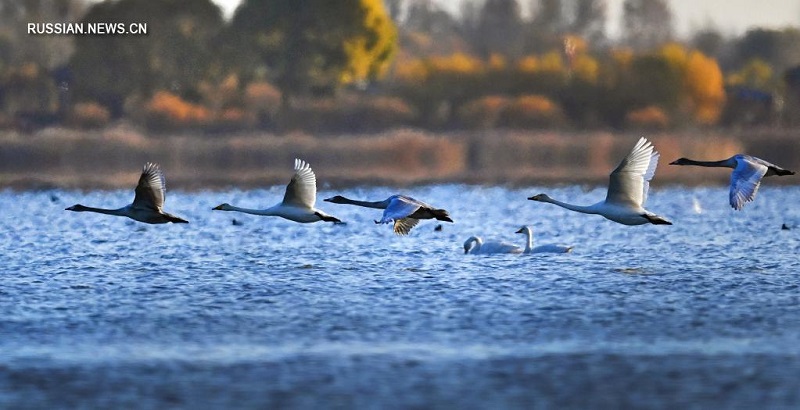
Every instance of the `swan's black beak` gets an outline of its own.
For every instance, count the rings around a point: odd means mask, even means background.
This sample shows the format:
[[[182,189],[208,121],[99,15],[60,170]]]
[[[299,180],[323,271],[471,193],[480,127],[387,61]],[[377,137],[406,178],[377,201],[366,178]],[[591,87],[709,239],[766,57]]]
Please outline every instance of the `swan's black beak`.
[[[514,233],[516,233],[520,234],[525,232],[523,232],[523,229],[519,229],[519,230]]]

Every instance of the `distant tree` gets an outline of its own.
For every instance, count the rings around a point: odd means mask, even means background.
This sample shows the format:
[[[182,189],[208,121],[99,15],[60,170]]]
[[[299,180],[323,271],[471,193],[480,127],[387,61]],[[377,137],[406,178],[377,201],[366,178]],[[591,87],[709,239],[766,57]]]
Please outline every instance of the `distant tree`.
[[[433,35],[448,33],[452,32],[456,28],[456,23],[452,16],[431,0],[416,0],[409,4],[403,26],[406,30],[421,32]]]
[[[601,94],[599,108],[605,121],[613,126],[622,126],[625,121],[625,117],[628,112],[652,106],[658,107],[662,110],[672,113],[676,111],[681,98],[684,92],[682,75],[667,58],[661,55],[649,54],[631,56],[628,62],[627,57],[619,56],[620,63],[614,76],[608,76],[613,79],[605,85],[606,89]]]
[[[69,106],[64,77],[56,73],[65,73],[63,66],[68,60],[73,51],[73,40],[72,36],[48,35],[27,35],[27,23],[75,21],[85,12],[85,3],[80,0],[0,0],[0,116],[17,117],[21,116],[38,117],[44,121],[33,120],[32,123],[51,123],[63,117]]]
[[[73,72],[74,84],[73,88],[77,98],[97,101],[109,108],[113,116],[121,116],[125,100],[129,97],[147,98],[159,90],[168,90],[190,100],[196,99],[198,82],[210,75],[216,55],[213,40],[223,28],[223,21],[220,9],[210,0],[118,0],[120,1],[98,3],[91,7],[81,22],[120,23],[147,22],[148,35],[138,36],[107,35],[103,36],[79,36],[75,38],[75,51],[69,64]]]
[[[403,6],[404,0],[385,0],[386,5],[388,13],[390,18],[397,23],[400,19]]]
[[[623,4],[623,36],[625,44],[637,50],[645,50],[654,48],[669,41],[672,37],[672,13],[666,0],[626,0]]]
[[[509,57],[520,57],[524,50],[523,25],[520,5],[517,0],[486,0],[482,9],[477,25],[474,43],[479,54],[486,58],[495,52]]]
[[[572,21],[569,28],[570,32],[582,37],[591,44],[596,46],[605,40],[605,27],[607,11],[607,3],[603,0],[574,0],[571,2],[572,8]]]
[[[0,0],[0,37],[7,41],[10,47],[9,51],[0,61],[0,65],[18,65],[28,63],[34,63],[47,69],[52,69],[66,62],[73,50],[72,43],[70,36],[56,36],[44,35],[34,36],[28,35],[26,31],[27,23],[75,21],[83,14],[86,8],[83,0]]]
[[[690,40],[690,45],[707,55],[715,58],[719,58],[723,51],[726,41],[725,37],[717,30],[709,28],[697,32],[693,34]]]
[[[562,0],[535,0],[531,2],[532,16],[530,23],[526,25],[527,29],[526,36],[527,40],[525,50],[526,53],[544,53],[560,46],[562,36],[567,28],[567,24]]]
[[[569,35],[581,37],[593,47],[601,46],[605,38],[605,27],[607,7],[604,0],[533,0],[530,5],[532,17],[526,27],[526,35],[527,41],[525,53],[543,53],[560,47],[562,39],[565,35]]]
[[[717,122],[722,112],[725,99],[724,81],[722,73],[716,61],[698,51],[691,51],[687,57],[684,74],[684,81],[689,107],[695,121],[701,124],[713,124]]]
[[[797,64],[800,59],[800,30],[794,28],[790,28],[782,30],[775,30],[758,28],[747,31],[738,43],[736,47],[739,66],[746,64],[756,58],[764,61],[771,65],[776,71],[782,71]]]
[[[267,76],[282,92],[282,107],[288,107],[293,96],[310,92],[331,92],[343,84],[373,80],[383,75],[397,46],[396,28],[386,11],[381,0],[245,0],[236,11],[230,26],[233,36],[239,40],[242,52],[256,56],[258,66],[251,69],[266,68]]]

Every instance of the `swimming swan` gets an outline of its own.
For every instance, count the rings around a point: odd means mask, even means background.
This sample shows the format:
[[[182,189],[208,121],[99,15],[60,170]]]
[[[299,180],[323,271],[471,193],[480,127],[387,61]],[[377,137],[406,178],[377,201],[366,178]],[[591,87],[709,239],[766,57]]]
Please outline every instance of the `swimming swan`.
[[[516,245],[503,242],[489,241],[483,242],[481,238],[476,236],[472,236],[464,242],[464,254],[518,254],[523,253],[523,249]]]
[[[176,223],[188,223],[188,221],[165,212],[162,209],[165,199],[166,188],[164,175],[157,164],[148,162],[144,165],[143,170],[135,190],[135,196],[132,203],[122,208],[116,209],[105,209],[89,207],[79,204],[66,208],[66,210],[77,212],[92,212],[110,215],[123,216],[142,222],[151,224]]]
[[[660,224],[673,225],[670,221],[643,208],[646,201],[649,188],[649,182],[654,176],[659,156],[649,141],[642,136],[631,151],[611,174],[606,199],[590,206],[573,205],[555,200],[544,194],[539,194],[527,199],[531,200],[551,203],[573,211],[589,214],[598,214],[608,219],[625,225]]]
[[[532,229],[528,226],[523,226],[515,233],[525,234],[527,237],[526,246],[522,253],[526,254],[537,253],[567,253],[572,251],[573,246],[569,246],[550,244],[533,247],[533,234]]]
[[[670,163],[670,165],[691,165],[707,167],[724,167],[733,169],[730,182],[729,199],[730,205],[736,210],[741,210],[746,203],[754,200],[762,178],[775,175],[782,176],[795,174],[795,172],[784,169],[759,158],[743,154],[737,154],[727,159],[718,161],[698,161],[686,158],[680,158]]]
[[[394,222],[394,232],[399,235],[407,235],[413,227],[417,225],[420,219],[435,219],[449,222],[453,222],[446,210],[442,209],[437,209],[423,202],[404,195],[394,195],[382,201],[362,201],[349,199],[339,195],[324,200],[324,201],[339,204],[346,204],[378,209],[385,209],[381,219],[374,222],[377,224],[385,224]]]
[[[338,219],[314,208],[316,197],[316,178],[314,172],[306,162],[295,158],[295,173],[286,188],[284,197],[282,202],[269,208],[261,210],[243,208],[224,203],[213,208],[213,210],[228,211],[233,211],[262,216],[275,216],[301,223],[310,223],[320,221],[343,223]]]

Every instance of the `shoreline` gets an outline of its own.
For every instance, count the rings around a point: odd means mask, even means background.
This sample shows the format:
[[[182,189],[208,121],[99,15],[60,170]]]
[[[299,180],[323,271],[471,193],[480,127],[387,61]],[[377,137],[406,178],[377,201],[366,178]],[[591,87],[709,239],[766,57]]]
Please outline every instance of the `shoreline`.
[[[183,134],[147,136],[134,127],[122,125],[99,130],[85,131],[57,128],[45,129],[32,134],[0,131],[0,188],[13,190],[78,189],[84,190],[128,188],[136,184],[142,165],[148,161],[160,163],[170,189],[190,191],[235,188],[247,189],[286,184],[291,176],[294,157],[308,161],[316,173],[319,186],[338,188],[357,186],[411,186],[447,183],[481,185],[507,185],[514,186],[578,184],[602,185],[639,136],[646,135],[662,155],[653,186],[728,184],[730,170],[698,170],[693,167],[668,166],[669,162],[682,156],[698,159],[722,159],[743,151],[795,171],[800,167],[800,132],[789,130],[761,130],[732,133],[713,131],[641,133],[492,130],[482,131],[437,133],[412,129],[399,129],[375,134],[314,136],[298,133],[279,135],[260,133],[239,133],[231,135],[202,135]],[[771,178],[770,185],[800,185],[799,178]]]

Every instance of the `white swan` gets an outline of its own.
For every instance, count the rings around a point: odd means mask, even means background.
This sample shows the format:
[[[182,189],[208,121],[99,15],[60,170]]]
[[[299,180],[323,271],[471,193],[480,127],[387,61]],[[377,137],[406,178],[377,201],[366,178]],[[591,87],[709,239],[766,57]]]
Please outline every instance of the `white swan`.
[[[314,208],[316,197],[316,178],[314,172],[306,162],[295,158],[295,173],[286,188],[283,201],[275,206],[262,210],[243,208],[224,203],[213,208],[214,210],[239,212],[262,216],[276,216],[296,222],[309,223],[320,221],[343,223],[338,219]]]
[[[491,241],[483,242],[481,238],[476,236],[472,236],[464,242],[464,254],[519,254],[523,252],[522,248],[513,244],[503,242]]]
[[[79,204],[66,208],[66,210],[77,212],[92,212],[111,215],[128,217],[137,221],[151,224],[176,223],[188,223],[188,221],[165,212],[162,209],[165,200],[166,190],[164,175],[157,164],[148,162],[144,165],[143,170],[135,190],[135,196],[132,203],[119,209],[106,209],[90,207]]]
[[[544,194],[539,194],[527,199],[531,200],[551,203],[573,211],[589,214],[598,214],[608,219],[625,225],[660,224],[672,225],[670,221],[643,208],[646,201],[649,188],[649,182],[655,174],[659,155],[654,149],[651,143],[643,137],[638,140],[634,148],[611,174],[606,199],[590,206],[573,205],[555,200]]]
[[[515,233],[525,234],[527,238],[525,249],[523,251],[524,254],[539,253],[567,253],[572,251],[573,246],[558,245],[550,244],[533,247],[533,234],[532,229],[528,226],[523,226]]]
[[[680,158],[670,163],[670,165],[691,165],[707,167],[724,167],[733,169],[730,182],[729,199],[730,205],[736,210],[740,210],[746,203],[754,200],[762,178],[775,175],[779,176],[794,175],[795,172],[784,169],[759,158],[743,154],[737,154],[727,159],[718,161],[698,161],[686,158]]]
[[[378,209],[385,209],[381,219],[374,222],[380,224],[394,223],[394,232],[399,235],[407,235],[413,227],[417,225],[420,219],[435,219],[449,222],[453,222],[446,210],[435,208],[423,202],[407,196],[401,195],[394,195],[382,201],[362,201],[349,199],[339,195],[324,200],[324,201],[339,204],[346,204]]]

